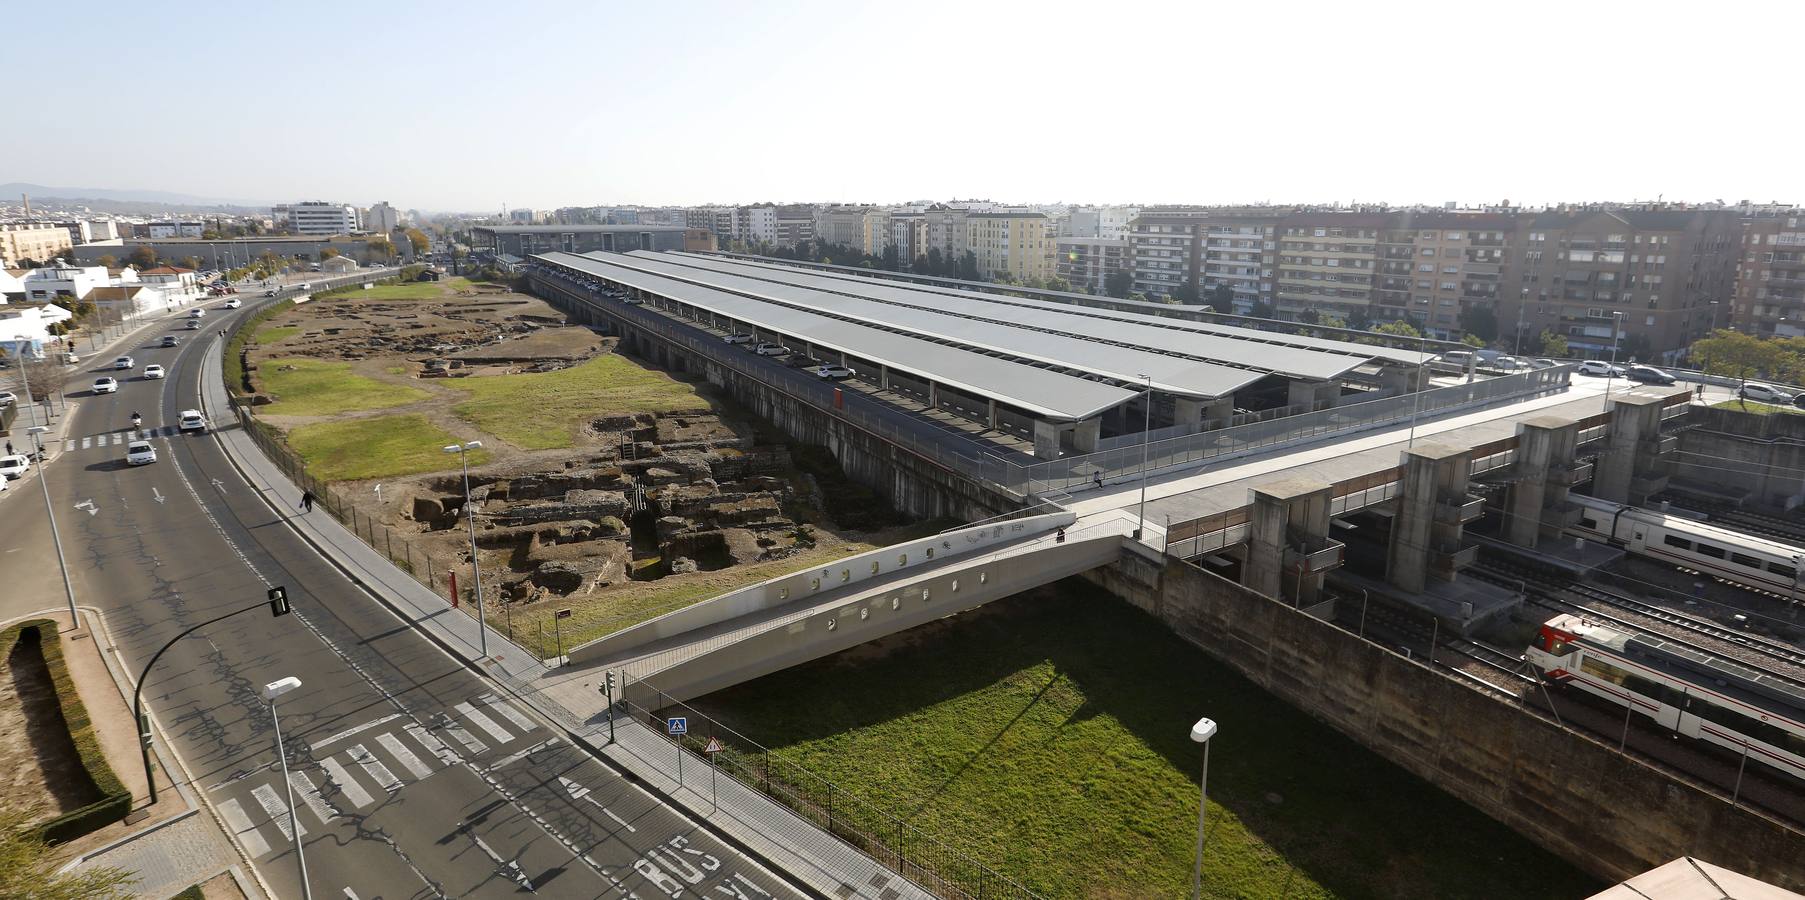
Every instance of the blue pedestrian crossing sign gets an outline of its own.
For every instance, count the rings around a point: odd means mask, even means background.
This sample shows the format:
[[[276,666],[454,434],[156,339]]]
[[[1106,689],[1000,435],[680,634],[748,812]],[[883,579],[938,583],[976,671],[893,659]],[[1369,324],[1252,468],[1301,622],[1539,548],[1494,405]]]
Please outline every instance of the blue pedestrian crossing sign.
[[[687,733],[687,717],[672,717],[667,720],[667,730],[668,734],[673,736],[682,735]]]

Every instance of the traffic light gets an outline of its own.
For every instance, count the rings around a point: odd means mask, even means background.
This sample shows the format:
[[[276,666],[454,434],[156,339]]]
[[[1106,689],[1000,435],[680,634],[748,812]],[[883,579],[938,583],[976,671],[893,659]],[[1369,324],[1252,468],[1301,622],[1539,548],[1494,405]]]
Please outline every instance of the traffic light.
[[[268,598],[272,617],[278,617],[291,613],[291,608],[284,586],[275,586],[268,589]]]
[[[608,696],[612,697],[617,689],[616,672],[612,670],[605,672],[605,691]]]

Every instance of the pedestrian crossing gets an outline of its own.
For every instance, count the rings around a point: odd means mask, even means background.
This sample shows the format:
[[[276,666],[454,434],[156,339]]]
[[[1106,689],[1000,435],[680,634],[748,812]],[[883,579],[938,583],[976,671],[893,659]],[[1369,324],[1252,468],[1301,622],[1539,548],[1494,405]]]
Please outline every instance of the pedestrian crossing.
[[[304,840],[312,828],[332,828],[350,816],[369,813],[403,788],[494,749],[520,745],[521,751],[492,763],[497,768],[524,757],[526,753],[559,741],[540,734],[544,729],[507,701],[490,692],[455,705],[424,724],[398,712],[351,726],[310,745],[314,763],[290,768],[288,787],[293,789],[296,828]],[[250,776],[210,788],[222,820],[253,859],[289,850],[296,836],[289,823],[290,810],[280,767],[272,766]]]
[[[115,447],[122,448],[132,440],[166,440],[180,434],[180,427],[173,425],[162,426],[120,431],[101,433],[78,438],[72,437],[64,439],[64,452]]]

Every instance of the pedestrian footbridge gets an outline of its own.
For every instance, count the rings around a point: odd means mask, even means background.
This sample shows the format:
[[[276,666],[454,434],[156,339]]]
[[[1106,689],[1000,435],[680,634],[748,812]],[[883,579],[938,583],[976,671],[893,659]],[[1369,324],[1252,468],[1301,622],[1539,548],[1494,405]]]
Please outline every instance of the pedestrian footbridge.
[[[571,649],[567,665],[620,672],[625,700],[654,706],[689,699],[845,649],[1113,562],[1129,542],[1134,520],[1123,515],[1076,527],[1074,514],[1060,512],[967,527],[849,557],[825,566],[765,581],[662,616]]]

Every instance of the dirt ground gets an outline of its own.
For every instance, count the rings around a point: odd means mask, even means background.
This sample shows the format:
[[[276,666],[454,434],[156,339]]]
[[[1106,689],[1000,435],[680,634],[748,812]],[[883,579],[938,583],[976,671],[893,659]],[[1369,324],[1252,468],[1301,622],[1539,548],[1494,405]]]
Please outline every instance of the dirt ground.
[[[56,754],[44,756],[35,748],[28,724],[38,719],[45,709],[46,702],[54,703],[54,692],[40,666],[23,665],[22,654],[9,654],[0,677],[0,770],[0,804],[7,808],[27,811],[36,820],[60,814],[88,802],[50,789],[52,783],[68,784],[71,776],[70,761]]]

